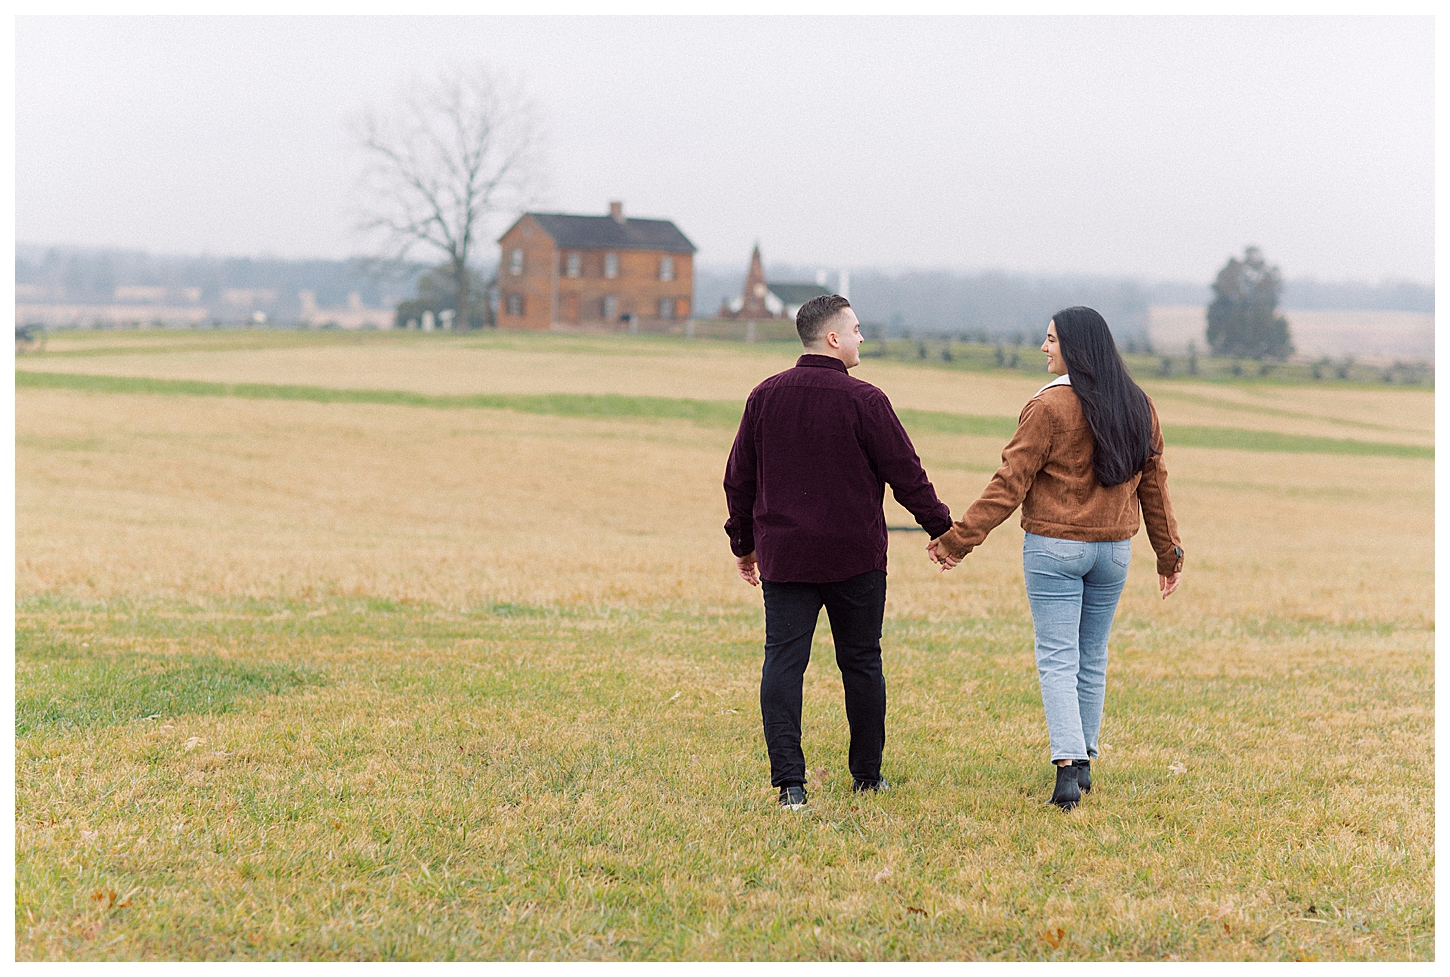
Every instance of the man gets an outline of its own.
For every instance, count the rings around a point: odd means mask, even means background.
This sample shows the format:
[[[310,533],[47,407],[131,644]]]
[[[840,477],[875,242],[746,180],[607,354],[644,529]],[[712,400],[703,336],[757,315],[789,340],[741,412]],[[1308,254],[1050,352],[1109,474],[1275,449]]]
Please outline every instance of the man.
[[[766,379],[750,393],[723,479],[730,519],[725,526],[741,577],[752,586],[762,583],[767,627],[761,685],[761,711],[772,776],[782,806],[795,811],[806,806],[805,762],[801,747],[802,684],[819,610],[826,607],[843,680],[850,741],[848,764],[857,791],[887,789],[880,767],[885,735],[886,692],[879,646],[886,591],[887,534],[882,506],[885,482],[933,540],[952,526],[951,512],[938,498],[884,392],[846,372],[859,364],[862,336],[857,318],[843,296],[814,297],[800,308],[795,323],[805,350],[794,368]]]

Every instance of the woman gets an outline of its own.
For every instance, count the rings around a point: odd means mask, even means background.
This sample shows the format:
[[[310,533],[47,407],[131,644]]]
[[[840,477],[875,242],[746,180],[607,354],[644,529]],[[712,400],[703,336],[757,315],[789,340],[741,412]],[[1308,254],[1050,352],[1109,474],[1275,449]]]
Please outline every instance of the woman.
[[[1161,597],[1166,599],[1179,585],[1184,557],[1166,485],[1162,435],[1152,402],[1131,379],[1102,316],[1091,308],[1073,307],[1058,312],[1050,322],[1042,351],[1048,355],[1047,370],[1058,378],[1038,391],[1022,410],[1017,431],[1002,452],[1003,463],[977,501],[951,529],[927,545],[928,555],[945,570],[953,567],[1021,504],[1024,578],[1034,623],[1035,649],[1056,780],[1050,803],[1069,811],[1091,787],[1090,760],[1097,756],[1110,627],[1127,575],[1132,537],[1139,529],[1139,507],[1156,555]]]

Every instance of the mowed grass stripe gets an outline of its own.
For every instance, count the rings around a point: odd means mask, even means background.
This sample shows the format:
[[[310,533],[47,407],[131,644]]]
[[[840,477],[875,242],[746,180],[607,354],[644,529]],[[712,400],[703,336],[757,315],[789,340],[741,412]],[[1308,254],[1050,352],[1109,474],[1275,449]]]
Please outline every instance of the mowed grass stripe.
[[[323,403],[360,403],[447,409],[501,409],[525,413],[587,418],[680,419],[717,427],[735,427],[743,408],[740,402],[613,394],[504,394],[434,395],[398,390],[354,389],[259,383],[228,383],[16,370],[16,387],[68,389],[102,393],[136,393],[301,401]],[[1227,427],[1164,425],[1164,436],[1170,445],[1266,452],[1434,458],[1434,447],[1301,435]],[[1008,438],[1017,428],[1013,418],[904,409],[897,412],[906,428],[937,433]]]
[[[512,410],[525,413],[580,417],[663,419],[685,419],[716,426],[733,426],[739,423],[742,406],[732,402],[646,396],[574,394],[519,395],[515,394],[433,395],[407,391],[335,388],[300,385],[233,383],[22,371],[16,373],[16,386],[70,389],[102,393],[133,393],[303,401],[323,403],[360,403],[450,409],[466,408]]]

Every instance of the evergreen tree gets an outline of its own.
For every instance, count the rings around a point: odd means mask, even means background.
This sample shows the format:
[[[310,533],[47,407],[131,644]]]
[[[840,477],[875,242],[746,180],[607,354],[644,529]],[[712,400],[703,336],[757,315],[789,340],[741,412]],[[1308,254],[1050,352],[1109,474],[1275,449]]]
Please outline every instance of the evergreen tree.
[[[1268,265],[1260,249],[1251,246],[1246,248],[1242,259],[1232,257],[1218,274],[1212,286],[1215,296],[1207,309],[1207,342],[1216,356],[1284,359],[1294,351],[1286,318],[1277,311],[1283,284],[1279,267]]]

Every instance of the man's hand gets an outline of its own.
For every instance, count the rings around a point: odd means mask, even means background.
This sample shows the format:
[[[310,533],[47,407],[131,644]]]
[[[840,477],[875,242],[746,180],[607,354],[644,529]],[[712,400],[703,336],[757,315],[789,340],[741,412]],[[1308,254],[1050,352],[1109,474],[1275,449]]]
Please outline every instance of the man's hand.
[[[742,579],[752,586],[759,586],[759,579],[756,555],[754,551],[746,555],[736,558],[737,568]]]
[[[1180,571],[1169,576],[1159,575],[1161,599],[1165,599],[1177,589],[1181,580],[1182,572]]]
[[[953,568],[960,563],[960,558],[951,557],[940,547],[938,538],[928,543],[926,549],[930,560],[939,565],[940,570],[944,572]]]

